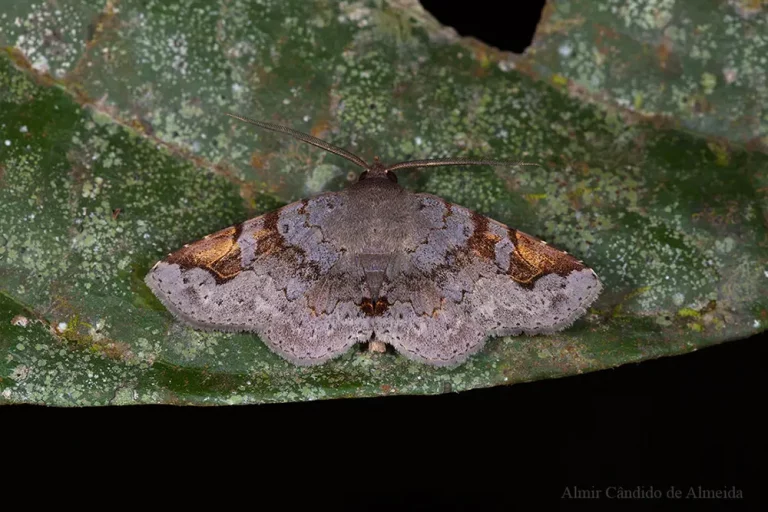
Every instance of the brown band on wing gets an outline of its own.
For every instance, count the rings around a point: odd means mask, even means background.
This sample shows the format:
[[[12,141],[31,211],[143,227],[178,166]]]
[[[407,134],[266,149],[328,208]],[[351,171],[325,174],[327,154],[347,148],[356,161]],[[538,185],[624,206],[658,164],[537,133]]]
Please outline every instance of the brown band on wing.
[[[265,215],[263,221],[262,228],[253,234],[256,241],[255,253],[258,255],[264,255],[280,253],[285,249],[285,241],[278,229],[279,214],[280,210],[276,210]]]
[[[236,242],[242,231],[242,223],[216,232],[198,241],[188,245],[169,255],[166,261],[172,264],[178,264],[182,269],[201,268],[211,272],[219,285],[235,277],[241,270],[240,248]]]
[[[489,231],[489,219],[472,211],[471,217],[474,227],[473,233],[467,241],[467,247],[481,258],[487,261],[493,261],[495,258],[495,246],[501,239],[501,237]]]
[[[296,275],[308,281],[312,281],[318,278],[320,274],[320,268],[315,262],[307,261],[305,251],[299,246],[288,244],[278,228],[278,224],[282,208],[264,215],[263,219],[262,228],[251,235],[256,239],[255,256],[267,256],[277,258],[283,262],[294,266]]]
[[[583,264],[566,253],[550,246],[540,240],[521,232],[508,228],[509,239],[514,243],[515,249],[510,256],[510,264],[508,273],[512,279],[526,287],[532,287],[536,280],[546,275],[554,273],[561,276],[566,276],[575,270],[581,270],[585,268]]]
[[[370,298],[363,298],[359,308],[363,311],[366,316],[382,316],[387,310],[389,305],[385,296],[376,300],[375,305]]]

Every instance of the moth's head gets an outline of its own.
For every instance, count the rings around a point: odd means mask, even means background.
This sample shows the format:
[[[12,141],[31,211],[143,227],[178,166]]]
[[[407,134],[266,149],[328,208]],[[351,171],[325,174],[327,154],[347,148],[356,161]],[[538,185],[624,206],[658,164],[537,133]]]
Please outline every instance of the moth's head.
[[[380,161],[377,155],[374,159],[374,163],[366,168],[366,170],[361,173],[358,181],[361,181],[365,179],[387,179],[397,184],[397,176],[391,171],[386,168]]]

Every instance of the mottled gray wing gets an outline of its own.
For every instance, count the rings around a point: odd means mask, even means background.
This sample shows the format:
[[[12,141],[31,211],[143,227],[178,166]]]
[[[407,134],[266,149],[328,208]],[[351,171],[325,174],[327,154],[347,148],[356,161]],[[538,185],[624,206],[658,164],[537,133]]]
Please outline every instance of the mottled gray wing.
[[[414,194],[412,198],[420,203],[415,224],[429,227],[427,236],[417,245],[405,248],[389,265],[380,293],[382,303],[373,319],[377,339],[392,345],[405,356],[423,362],[440,366],[459,364],[481,348],[488,336],[549,333],[566,328],[574,322],[598,296],[601,285],[595,273],[570,255],[549,246],[544,242],[464,208],[427,194]]]
[[[273,212],[212,234],[173,253],[155,265],[146,278],[146,283],[174,315],[196,327],[205,329],[255,332],[275,351],[292,362],[302,365],[317,364],[339,355],[356,343],[370,340],[373,330],[372,322],[359,307],[365,280],[358,266],[326,242],[318,226],[344,212],[348,197],[344,191],[319,195],[312,199],[291,204]]]

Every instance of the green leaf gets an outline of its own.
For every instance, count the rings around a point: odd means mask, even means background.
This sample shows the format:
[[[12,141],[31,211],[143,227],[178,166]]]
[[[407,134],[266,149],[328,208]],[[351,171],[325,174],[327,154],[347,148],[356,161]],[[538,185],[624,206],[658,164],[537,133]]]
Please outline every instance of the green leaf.
[[[768,256],[765,207],[768,188],[768,159],[764,153],[766,91],[759,60],[738,57],[764,54],[765,38],[739,38],[758,25],[746,2],[716,3],[718,15],[702,13],[694,0],[634,15],[635,3],[550,2],[531,52],[518,58],[454,36],[413,2],[240,1],[223,4],[183,1],[109,3],[101,13],[84,1],[51,3],[16,3],[0,17],[0,288],[0,401],[69,405],[143,403],[246,403],[411,393],[437,393],[569,375],[691,350],[762,331],[767,323]],[[455,369],[429,368],[393,354],[376,355],[355,350],[321,367],[297,368],[276,356],[254,335],[198,332],[173,320],[141,281],[153,262],[185,243],[307,195],[342,188],[358,174],[346,161],[299,143],[232,122],[224,110],[279,122],[316,135],[364,156],[393,161],[453,155],[533,160],[543,164],[539,170],[451,169],[409,171],[399,178],[408,189],[437,194],[536,236],[583,259],[602,279],[606,289],[589,314],[566,331],[550,336],[495,339],[467,363]],[[723,66],[734,62],[736,80]]]
[[[606,103],[674,127],[693,130],[704,136],[719,137],[731,142],[752,143],[764,152],[768,147],[768,118],[764,113],[768,100],[768,85],[765,56],[768,52],[768,32],[765,28],[765,3],[751,0],[736,0],[728,2],[686,0],[682,1],[607,1],[573,0],[549,2],[538,30],[537,39],[527,52],[536,75],[556,83],[567,82],[574,96],[602,104]]]

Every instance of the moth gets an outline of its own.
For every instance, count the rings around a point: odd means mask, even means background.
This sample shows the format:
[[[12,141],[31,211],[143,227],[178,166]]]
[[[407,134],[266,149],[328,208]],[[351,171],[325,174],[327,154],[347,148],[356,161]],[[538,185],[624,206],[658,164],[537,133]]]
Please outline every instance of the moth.
[[[344,158],[364,169],[356,182],[344,190],[319,194],[209,235],[183,247],[154,265],[146,277],[146,283],[173,315],[198,329],[254,332],[277,354],[298,365],[317,365],[338,356],[357,343],[386,343],[408,358],[435,366],[456,366],[481,349],[489,336],[550,334],[570,326],[598,296],[602,286],[595,272],[572,256],[518,230],[431,194],[410,192],[399,186],[395,171],[412,168],[457,165],[509,166],[514,162],[456,158],[407,161],[386,166],[377,157],[371,165],[350,152],[293,129],[232,114],[226,115],[268,130],[283,133]]]

